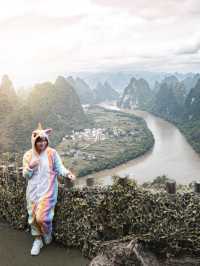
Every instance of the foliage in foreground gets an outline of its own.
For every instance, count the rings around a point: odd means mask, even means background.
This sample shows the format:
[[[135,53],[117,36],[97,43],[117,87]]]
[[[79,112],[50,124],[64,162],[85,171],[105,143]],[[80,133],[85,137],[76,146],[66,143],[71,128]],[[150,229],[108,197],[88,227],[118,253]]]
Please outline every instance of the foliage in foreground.
[[[68,247],[79,247],[87,256],[92,257],[98,252],[99,245],[104,241],[118,239],[126,237],[132,237],[137,239],[156,253],[163,254],[174,253],[172,254],[191,253],[196,254],[200,253],[200,197],[192,192],[183,193],[179,192],[174,196],[170,196],[165,192],[148,190],[138,186],[134,181],[116,178],[115,183],[111,186],[105,187],[61,189],[59,194],[59,198],[56,210],[54,228],[54,235],[56,240]],[[25,183],[18,172],[8,173],[1,176],[0,197],[0,216],[16,228],[21,229],[25,229],[27,225],[25,198]]]

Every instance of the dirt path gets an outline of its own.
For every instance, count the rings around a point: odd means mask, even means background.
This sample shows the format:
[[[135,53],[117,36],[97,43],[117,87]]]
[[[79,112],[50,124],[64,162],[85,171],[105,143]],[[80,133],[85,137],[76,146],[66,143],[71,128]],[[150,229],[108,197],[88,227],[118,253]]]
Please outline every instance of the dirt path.
[[[32,239],[30,235],[24,232],[20,232],[8,227],[6,224],[0,223],[0,266],[84,266],[88,265],[88,261],[84,258],[82,256],[80,252],[76,250],[68,250],[61,246],[53,242],[50,246],[43,248],[40,255],[36,257],[30,256],[30,251],[32,243]]]

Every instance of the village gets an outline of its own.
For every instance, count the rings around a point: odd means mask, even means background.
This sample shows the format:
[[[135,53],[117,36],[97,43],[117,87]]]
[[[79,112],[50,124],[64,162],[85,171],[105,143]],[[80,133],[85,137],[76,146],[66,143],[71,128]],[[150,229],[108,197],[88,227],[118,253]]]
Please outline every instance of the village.
[[[95,172],[105,169],[109,169],[138,156],[138,154],[143,154],[144,150],[153,145],[153,139],[144,122],[137,117],[117,111],[114,112],[97,106],[94,106],[88,110],[88,117],[91,122],[91,126],[87,126],[73,131],[69,131],[66,133],[57,147],[64,163],[66,165],[80,177]]]
[[[95,154],[92,154],[85,151],[80,151],[86,149],[89,145],[102,142],[103,141],[110,139],[116,139],[125,137],[130,136],[135,136],[137,133],[137,129],[125,130],[121,128],[113,127],[111,128],[88,128],[78,131],[72,131],[72,134],[66,135],[63,139],[63,143],[69,143],[70,147],[67,151],[62,151],[60,156],[64,156],[73,157],[74,161],[74,162],[81,159],[84,160],[91,161],[96,160],[96,158]]]

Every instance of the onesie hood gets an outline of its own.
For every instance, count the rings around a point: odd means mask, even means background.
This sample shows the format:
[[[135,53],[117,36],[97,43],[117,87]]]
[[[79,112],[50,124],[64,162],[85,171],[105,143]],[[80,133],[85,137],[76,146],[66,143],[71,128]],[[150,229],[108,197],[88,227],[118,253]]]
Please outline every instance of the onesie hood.
[[[33,131],[32,134],[31,138],[32,148],[35,153],[37,153],[36,148],[35,150],[35,145],[36,141],[39,137],[44,138],[46,138],[48,143],[49,143],[49,135],[51,134],[52,130],[51,128],[45,129],[43,129],[41,123],[39,123],[38,126],[38,128]]]

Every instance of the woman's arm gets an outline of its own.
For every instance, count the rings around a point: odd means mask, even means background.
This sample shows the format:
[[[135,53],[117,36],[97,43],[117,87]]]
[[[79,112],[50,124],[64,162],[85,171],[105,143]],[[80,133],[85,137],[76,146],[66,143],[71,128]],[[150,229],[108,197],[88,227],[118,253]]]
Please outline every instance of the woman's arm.
[[[68,176],[69,173],[70,175],[70,171],[68,169],[67,170],[63,164],[61,159],[58,153],[56,152],[58,151],[55,151],[54,164],[54,169],[56,173],[60,176],[64,176],[64,177]]]
[[[30,152],[26,152],[23,157],[23,177],[24,177],[28,179],[30,179],[32,177],[34,170],[29,167],[29,164],[31,160],[31,154]]]

